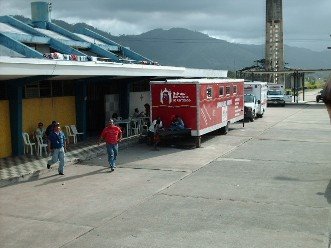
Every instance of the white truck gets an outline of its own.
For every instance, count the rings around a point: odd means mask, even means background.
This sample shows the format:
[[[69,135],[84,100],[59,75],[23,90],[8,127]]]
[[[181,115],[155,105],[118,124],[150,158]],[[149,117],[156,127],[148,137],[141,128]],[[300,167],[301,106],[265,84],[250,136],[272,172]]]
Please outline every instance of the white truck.
[[[254,121],[255,117],[259,117],[262,118],[266,110],[267,106],[267,90],[268,92],[267,84],[266,82],[254,81],[252,82],[244,82],[244,94],[245,92],[244,99],[245,113],[245,118],[251,120],[249,121]]]
[[[267,104],[270,105],[274,104],[275,105],[280,105],[283,107],[285,107],[285,89],[284,85],[280,84],[268,84],[268,85]]]

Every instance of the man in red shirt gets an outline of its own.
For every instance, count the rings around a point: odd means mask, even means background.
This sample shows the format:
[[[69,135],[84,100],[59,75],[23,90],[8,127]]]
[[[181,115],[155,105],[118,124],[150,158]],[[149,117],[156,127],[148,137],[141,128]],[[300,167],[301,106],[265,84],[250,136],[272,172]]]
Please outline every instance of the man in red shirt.
[[[116,168],[116,160],[118,153],[118,144],[122,139],[122,132],[120,128],[118,126],[114,125],[114,120],[110,119],[107,125],[103,130],[99,139],[98,144],[98,146],[103,139],[106,143],[107,152],[108,156],[108,160],[111,171],[114,171],[114,168]]]

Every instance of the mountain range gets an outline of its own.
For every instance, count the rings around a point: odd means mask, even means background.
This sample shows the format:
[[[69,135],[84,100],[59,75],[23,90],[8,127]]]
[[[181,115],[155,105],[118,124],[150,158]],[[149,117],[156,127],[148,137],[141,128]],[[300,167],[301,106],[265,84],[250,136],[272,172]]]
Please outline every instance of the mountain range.
[[[137,52],[150,59],[157,62],[161,65],[178,66],[207,69],[221,69],[233,71],[254,65],[255,61],[264,58],[264,45],[252,45],[231,43],[220,39],[213,38],[203,33],[182,28],[172,28],[168,30],[160,29],[156,29],[137,35],[125,35],[115,36],[111,35],[111,30],[108,32],[97,29],[85,23],[70,24],[60,20],[51,20],[56,24],[64,28],[73,32],[79,27],[85,27]],[[326,50],[319,52],[303,48],[294,47],[285,45],[284,52],[286,67],[292,68],[311,69],[331,68],[331,50]],[[31,20],[17,15],[26,22]]]

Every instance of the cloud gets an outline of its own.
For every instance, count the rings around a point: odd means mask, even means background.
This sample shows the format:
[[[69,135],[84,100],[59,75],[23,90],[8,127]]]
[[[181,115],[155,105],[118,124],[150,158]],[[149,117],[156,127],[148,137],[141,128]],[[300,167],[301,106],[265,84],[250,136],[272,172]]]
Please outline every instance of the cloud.
[[[167,0],[80,0],[52,0],[53,7],[52,18],[66,21],[70,23],[85,22],[110,33],[114,35],[129,34],[137,34],[158,28],[169,29],[173,27],[179,27],[202,32],[214,37],[224,38],[228,41],[252,44],[260,44],[264,42],[265,30],[265,0],[256,0],[252,1],[244,0]],[[331,45],[329,13],[331,6],[331,0],[320,0],[316,1],[306,0],[283,0],[284,35],[286,44],[309,48],[316,50],[322,50]],[[0,0],[0,15],[8,14],[13,15],[19,14],[30,17],[31,13],[30,6],[31,0]]]

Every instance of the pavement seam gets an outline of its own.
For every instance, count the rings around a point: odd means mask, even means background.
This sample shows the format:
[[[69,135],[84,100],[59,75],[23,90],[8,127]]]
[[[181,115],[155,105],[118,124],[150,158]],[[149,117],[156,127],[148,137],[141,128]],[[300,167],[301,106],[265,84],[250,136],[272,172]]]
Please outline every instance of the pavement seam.
[[[171,197],[191,198],[196,199],[200,199],[218,201],[224,201],[235,202],[248,203],[264,205],[276,205],[296,207],[317,209],[322,210],[329,210],[329,208],[327,207],[310,206],[294,204],[287,204],[276,202],[271,201],[267,202],[263,202],[257,201],[248,200],[229,198],[213,198],[201,196],[184,195],[172,194],[165,193],[161,193],[158,195],[163,195]]]
[[[276,160],[268,159],[270,160],[264,159],[258,159],[254,158],[256,159],[249,159],[249,160],[253,161],[266,162],[277,162],[281,161],[284,162],[281,160]],[[329,163],[325,162],[306,162],[302,161],[299,163],[304,164],[305,164],[312,165],[310,164],[323,165],[329,165]],[[298,161],[288,161],[287,159],[286,163],[295,163]],[[231,158],[234,159],[246,159],[248,158]],[[216,160],[215,160],[215,162],[220,162]],[[223,157],[218,157],[220,158],[216,158],[219,159]]]
[[[269,138],[259,138],[257,137],[254,139],[259,140],[271,140],[278,141],[287,142],[291,141],[303,143],[312,143],[312,142],[321,144],[325,144],[325,143],[329,144],[329,142],[327,141],[316,141],[308,140],[292,139],[285,139]]]
[[[15,218],[19,219],[35,221],[42,222],[44,222],[56,224],[62,224],[75,226],[79,227],[96,228],[94,227],[85,225],[75,224],[77,223],[60,222],[44,219],[32,218],[21,216],[9,214],[4,214],[0,213],[0,216]]]
[[[126,169],[139,170],[156,171],[174,172],[192,172],[192,170],[188,170],[172,169],[167,169],[157,168],[153,168],[137,167],[129,167],[117,166],[117,168]]]

